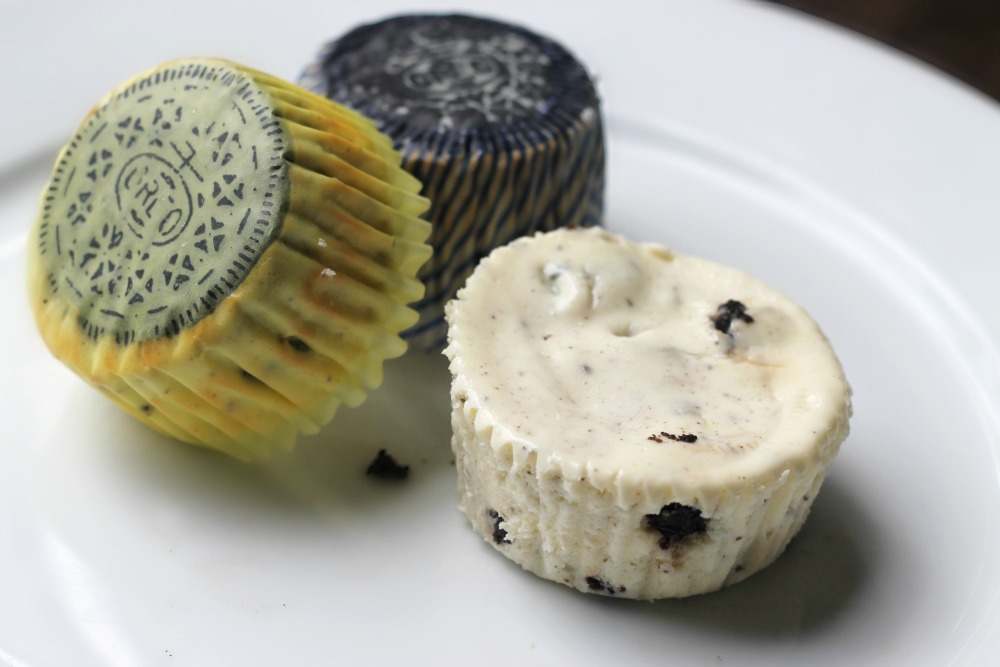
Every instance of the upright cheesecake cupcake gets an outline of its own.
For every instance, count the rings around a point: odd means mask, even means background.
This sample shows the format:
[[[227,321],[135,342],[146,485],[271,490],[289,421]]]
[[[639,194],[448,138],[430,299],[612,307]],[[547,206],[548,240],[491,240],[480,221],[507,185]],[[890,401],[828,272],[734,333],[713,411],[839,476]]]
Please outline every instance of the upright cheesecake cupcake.
[[[418,181],[399,167],[400,157],[373,123],[355,112],[266,74],[220,59],[189,59],[164,64],[117,87],[91,112],[59,156],[29,243],[29,291],[39,330],[55,356],[138,419],[172,437],[248,460],[291,445],[298,433],[314,432],[331,418],[339,404],[357,405],[381,380],[381,362],[406,350],[398,333],[415,322],[416,313],[406,306],[424,293],[416,272],[430,255],[428,223],[417,218],[428,208]]]
[[[616,237],[599,230],[561,230],[512,242],[484,259],[448,311],[455,453],[461,506],[476,532],[503,554],[537,575],[587,592],[643,599],[684,596],[711,591],[743,579],[775,560],[802,525],[849,427],[850,391],[838,361],[821,331],[802,309],[780,293],[737,270]]]
[[[444,339],[443,306],[464,282],[478,261],[493,249],[521,235],[566,226],[599,225],[602,216],[605,156],[598,96],[585,68],[560,44],[523,28],[488,19],[461,15],[409,15],[359,27],[325,46],[300,79],[304,86],[355,109],[374,119],[403,154],[403,166],[425,184],[423,194],[431,200],[432,243],[436,254],[420,273],[428,292],[417,306],[420,322],[404,335],[420,348],[439,349]]]

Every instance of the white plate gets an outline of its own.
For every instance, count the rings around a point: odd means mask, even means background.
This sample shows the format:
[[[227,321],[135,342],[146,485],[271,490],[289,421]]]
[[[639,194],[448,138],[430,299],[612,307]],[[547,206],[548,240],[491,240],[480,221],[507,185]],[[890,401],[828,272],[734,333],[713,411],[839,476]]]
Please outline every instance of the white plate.
[[[610,228],[739,266],[793,295],[821,322],[841,357],[856,393],[854,428],[804,530],[777,564],[734,588],[698,598],[647,604],[582,595],[524,573],[475,538],[456,509],[448,439],[447,371],[441,359],[412,357],[387,366],[387,382],[360,410],[344,411],[332,425],[288,455],[255,468],[174,443],[135,424],[52,360],[35,334],[23,289],[24,238],[56,147],[67,138],[87,108],[117,81],[169,57],[217,53],[292,78],[323,39],[398,9],[387,3],[216,3],[173,0],[168,11],[128,2],[0,3],[3,155],[0,159],[0,344],[4,377],[0,410],[0,663],[17,666],[350,664],[509,665],[625,664],[832,665],[995,665],[1000,652],[1000,371],[997,249],[1000,245],[1000,113],[994,103],[882,47],[766,5],[702,0],[662,3],[509,3],[469,7],[528,23],[568,44],[597,72],[610,121]],[[408,483],[387,487],[363,477],[364,466],[382,446],[413,467]]]

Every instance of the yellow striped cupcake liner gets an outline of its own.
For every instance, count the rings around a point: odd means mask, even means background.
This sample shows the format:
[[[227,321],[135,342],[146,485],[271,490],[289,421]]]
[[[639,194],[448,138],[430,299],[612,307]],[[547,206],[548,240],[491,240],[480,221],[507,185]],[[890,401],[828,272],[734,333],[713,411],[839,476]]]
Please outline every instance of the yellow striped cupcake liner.
[[[429,224],[419,219],[430,204],[418,194],[422,184],[400,167],[401,157],[373,123],[357,113],[272,76],[220,59],[190,59],[167,63],[138,76],[112,91],[85,120],[58,158],[29,243],[29,293],[39,329],[54,356],[134,416],[168,436],[249,460],[292,446],[298,434],[315,432],[332,418],[340,404],[357,405],[381,382],[383,360],[401,355],[407,346],[398,334],[418,320],[410,304],[424,294],[417,272],[430,256]]]

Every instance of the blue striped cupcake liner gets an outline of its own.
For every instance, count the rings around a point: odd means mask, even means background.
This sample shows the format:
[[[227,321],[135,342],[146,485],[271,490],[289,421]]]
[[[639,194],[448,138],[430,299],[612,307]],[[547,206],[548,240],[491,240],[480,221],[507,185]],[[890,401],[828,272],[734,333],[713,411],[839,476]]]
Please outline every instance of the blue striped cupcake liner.
[[[440,352],[447,337],[443,309],[482,258],[495,248],[524,235],[569,226],[594,226],[602,223],[605,175],[604,133],[599,101],[592,81],[581,63],[559,43],[524,28],[489,19],[463,15],[404,15],[360,27],[325,45],[300,78],[300,85],[352,108],[373,119],[403,155],[403,167],[423,183],[422,194],[432,201],[425,218],[431,222],[434,255],[419,274],[426,287],[425,297],[414,304],[420,320],[403,334],[413,348]]]

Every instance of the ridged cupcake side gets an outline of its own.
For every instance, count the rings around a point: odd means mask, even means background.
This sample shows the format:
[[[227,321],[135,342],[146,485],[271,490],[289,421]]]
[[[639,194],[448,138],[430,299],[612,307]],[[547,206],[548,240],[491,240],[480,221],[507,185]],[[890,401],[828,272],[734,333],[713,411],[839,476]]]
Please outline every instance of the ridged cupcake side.
[[[381,362],[406,350],[398,334],[417,319],[408,304],[420,298],[424,288],[415,275],[430,255],[428,224],[418,218],[429,205],[419,194],[420,183],[400,168],[400,158],[384,135],[358,114],[266,74],[220,59],[190,59],[166,64],[132,79],[110,93],[85,121],[58,159],[30,245],[29,289],[39,328],[54,355],[140,420],[172,437],[250,460],[292,445],[299,433],[312,433],[332,418],[339,404],[357,405],[381,379]],[[90,161],[107,163],[81,191],[79,184]],[[71,212],[84,210],[76,201],[85,193],[90,207],[74,225]],[[81,271],[83,247],[95,246]]]

